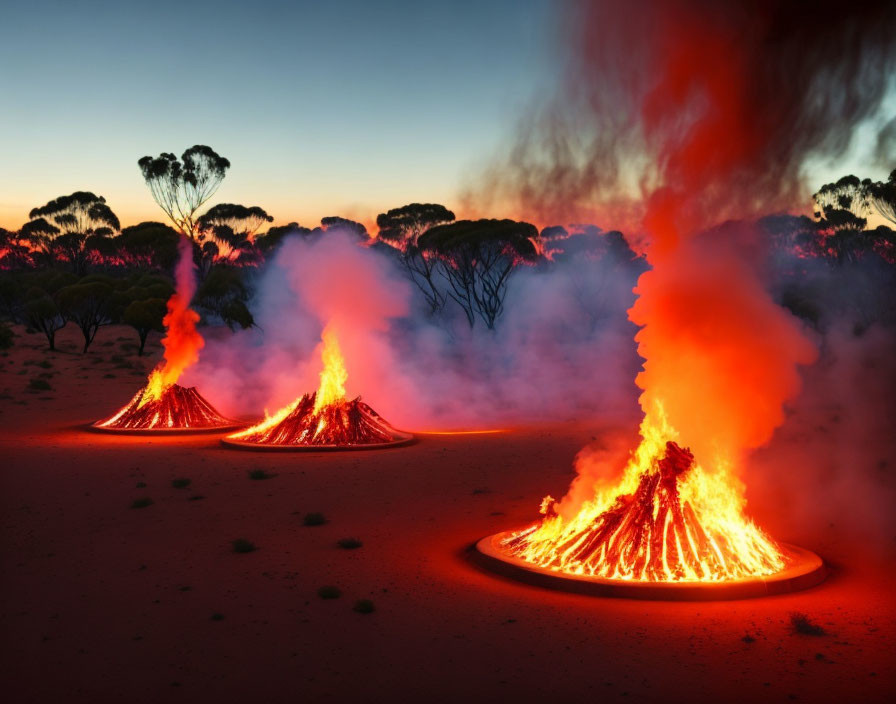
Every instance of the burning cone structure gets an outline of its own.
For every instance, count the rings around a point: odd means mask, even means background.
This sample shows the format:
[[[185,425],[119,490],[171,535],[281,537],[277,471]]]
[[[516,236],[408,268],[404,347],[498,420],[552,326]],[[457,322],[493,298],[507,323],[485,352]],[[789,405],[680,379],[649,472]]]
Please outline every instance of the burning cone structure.
[[[826,575],[820,558],[800,548],[776,543],[743,514],[744,501],[735,479],[723,468],[709,473],[698,464],[690,450],[667,438],[676,437],[658,408],[659,426],[650,425],[653,419],[644,419],[641,444],[632,454],[618,484],[601,489],[572,516],[560,516],[554,498],[546,496],[541,505],[542,520],[526,528],[486,537],[476,545],[481,560],[493,570],[540,585],[597,595],[657,599],[698,599],[739,598],[787,592],[818,584]]]
[[[818,353],[796,317],[773,301],[763,277],[763,234],[754,221],[766,213],[791,211],[802,197],[804,170],[809,157],[842,155],[852,130],[880,107],[895,58],[891,34],[881,29],[893,13],[878,2],[839,14],[836,25],[784,1],[764,3],[633,0],[631,4],[575,2],[570,85],[576,86],[569,99],[586,111],[596,135],[588,153],[560,154],[541,171],[553,182],[574,184],[565,195],[577,203],[583,193],[637,210],[639,220],[630,224],[651,267],[638,280],[629,318],[639,329],[635,337],[644,364],[635,381],[641,392],[640,441],[621,462],[599,461],[588,451],[577,459],[578,478],[562,501],[543,500],[540,521],[478,541],[476,554],[489,568],[541,585],[603,595],[683,599],[739,598],[790,591],[814,585],[824,578],[823,562],[810,552],[774,540],[746,517],[741,468],[750,451],[767,443],[785,418],[783,407],[800,389],[798,366],[813,363]],[[537,148],[568,135],[550,133],[550,140],[528,139]],[[620,173],[613,184],[600,179],[616,167]],[[783,66],[793,90],[782,89]],[[517,190],[532,194],[530,179]],[[628,200],[636,182],[640,196]]]
[[[195,363],[205,342],[195,327],[200,315],[188,307],[196,289],[191,241],[182,237],[180,245],[180,255],[176,271],[176,290],[167,303],[167,313],[163,321],[167,333],[162,341],[164,348],[164,359],[149,376],[146,386],[138,391],[131,401],[111,417],[93,424],[91,429],[107,432],[136,433],[179,433],[234,429],[241,424],[221,415],[194,387],[186,388],[176,383],[185,369]]]
[[[345,385],[347,373],[335,333],[329,325],[322,333],[322,368],[318,390],[302,397],[256,425],[228,436],[221,442],[236,447],[266,450],[336,450],[369,449],[398,446],[410,442],[414,436],[395,429],[358,397],[352,400],[346,400]]]

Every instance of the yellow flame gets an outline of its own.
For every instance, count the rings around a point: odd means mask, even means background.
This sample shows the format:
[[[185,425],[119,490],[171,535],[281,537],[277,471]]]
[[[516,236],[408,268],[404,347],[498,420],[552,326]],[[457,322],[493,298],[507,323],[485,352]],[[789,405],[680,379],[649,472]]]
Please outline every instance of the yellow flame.
[[[320,384],[316,396],[314,408],[314,413],[318,413],[324,407],[345,399],[345,383],[348,377],[339,345],[335,333],[329,324],[323,329],[322,336],[323,345],[321,355],[323,364],[323,368],[320,374]]]
[[[322,332],[322,343],[321,356],[323,367],[320,373],[320,385],[317,392],[313,412],[317,413],[324,407],[345,399],[345,390],[344,386],[347,376],[342,355],[335,334],[328,325]],[[270,416],[265,409],[265,419],[253,426],[227,436],[233,440],[265,433],[275,427],[289,416],[297,407],[302,400],[302,396]],[[323,428],[318,426],[317,433]]]
[[[632,495],[637,489],[642,477],[659,471],[658,462],[663,458],[667,441],[678,442],[678,433],[669,425],[661,405],[657,403],[652,413],[646,414],[640,429],[642,440],[631,456],[619,481],[611,485],[595,485],[593,498],[581,506],[576,514],[570,517],[557,514],[547,516],[539,523],[513,535],[506,542],[522,539],[522,547],[514,549],[518,557],[539,566],[568,573],[614,579],[656,581],[715,581],[769,575],[785,568],[785,559],[778,546],[744,515],[743,488],[733,473],[729,463],[719,459],[712,473],[697,464],[677,482],[681,507],[692,511],[706,538],[706,545],[699,545],[699,537],[686,530],[675,532],[667,512],[661,541],[663,573],[659,577],[645,573],[644,566],[650,560],[651,540],[644,540],[638,545],[621,545],[627,539],[622,526],[608,536],[600,549],[580,560],[578,551],[592,535],[596,521],[622,497]],[[623,557],[607,560],[608,553],[622,547]],[[541,506],[543,513],[550,509],[553,499],[546,497]],[[654,502],[653,517],[657,518],[660,507]]]

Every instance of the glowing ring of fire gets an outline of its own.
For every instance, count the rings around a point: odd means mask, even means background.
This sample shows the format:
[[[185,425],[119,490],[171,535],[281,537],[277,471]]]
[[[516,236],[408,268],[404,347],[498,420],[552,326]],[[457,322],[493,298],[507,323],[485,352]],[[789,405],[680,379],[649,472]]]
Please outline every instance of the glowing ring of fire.
[[[123,435],[148,435],[146,436],[201,434],[208,434],[234,431],[246,427],[246,423],[240,424],[238,423],[218,426],[214,426],[178,428],[120,428],[104,427],[94,424],[90,424],[81,427],[92,432]]]
[[[408,445],[415,441],[415,436],[408,433],[396,433],[396,439],[390,442],[376,443],[341,444],[329,444],[314,445],[259,443],[249,442],[226,438],[221,438],[221,443],[229,448],[256,451],[291,452],[314,452],[371,450],[393,448]]]
[[[815,586],[824,580],[827,573],[822,559],[813,552],[788,544],[779,544],[790,563],[787,568],[771,576],[713,582],[653,582],[610,579],[571,574],[536,566],[517,557],[507,554],[499,544],[515,531],[506,531],[482,538],[475,545],[472,554],[477,564],[503,576],[540,587],[593,596],[655,600],[688,601],[728,600],[760,597],[790,593]]]

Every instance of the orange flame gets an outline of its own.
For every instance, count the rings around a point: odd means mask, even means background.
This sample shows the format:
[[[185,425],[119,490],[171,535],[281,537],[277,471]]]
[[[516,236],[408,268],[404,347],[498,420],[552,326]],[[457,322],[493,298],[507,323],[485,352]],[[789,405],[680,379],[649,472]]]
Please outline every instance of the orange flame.
[[[201,317],[189,305],[196,291],[195,267],[191,242],[185,236],[179,243],[180,254],[175,273],[176,285],[175,292],[167,303],[167,313],[163,320],[167,335],[161,340],[165,350],[162,362],[150,374],[146,389],[140,401],[141,406],[151,401],[159,400],[165,391],[178,381],[182,373],[198,360],[199,352],[204,345],[204,340],[195,327]]]
[[[336,403],[345,399],[345,383],[348,377],[337,338],[331,325],[327,325],[322,332],[322,346],[321,356],[324,367],[320,374],[320,383],[315,399],[314,412],[317,413],[326,406]]]
[[[327,324],[322,333],[321,356],[323,367],[320,373],[320,382],[312,412],[317,416],[323,408],[343,402],[345,398],[345,383],[348,377],[338,340],[332,325]],[[270,416],[265,412],[265,419],[254,426],[228,436],[237,439],[263,434],[280,424],[297,409],[303,400],[302,396]],[[318,426],[317,433],[324,429]],[[323,416],[319,422],[325,423]]]
[[[715,581],[767,576],[783,570],[788,556],[745,516],[743,487],[735,474],[745,452],[766,442],[784,418],[782,404],[799,390],[797,365],[810,363],[816,353],[794,317],[773,302],[747,259],[747,225],[713,226],[726,216],[750,214],[749,208],[791,193],[792,185],[783,181],[745,208],[737,196],[745,186],[763,189],[771,165],[765,162],[780,136],[775,120],[754,120],[751,100],[768,88],[749,63],[765,46],[725,16],[679,2],[650,4],[661,31],[658,50],[649,52],[650,89],[634,95],[645,142],[656,149],[657,172],[647,188],[643,227],[649,239],[646,255],[653,269],[640,276],[629,318],[641,328],[635,337],[644,366],[637,379],[643,416],[640,445],[632,452],[619,482],[578,482],[590,495],[577,497],[576,486],[559,505],[549,498],[542,503],[543,520],[505,540],[505,549],[540,567],[602,578],[651,581]],[[584,460],[577,469],[584,475],[591,469]]]
[[[524,560],[539,566],[575,574],[614,579],[652,581],[717,581],[771,575],[785,568],[785,557],[776,544],[742,514],[745,503],[739,484],[726,464],[707,471],[697,464],[665,491],[640,492],[644,484],[658,486],[667,441],[679,439],[676,431],[670,427],[660,404],[642,420],[640,444],[630,457],[619,482],[610,487],[595,485],[593,497],[568,519],[554,512],[554,499],[545,496],[540,508],[545,517],[541,522],[507,539],[508,548]],[[669,492],[674,494],[674,501],[668,501]]]

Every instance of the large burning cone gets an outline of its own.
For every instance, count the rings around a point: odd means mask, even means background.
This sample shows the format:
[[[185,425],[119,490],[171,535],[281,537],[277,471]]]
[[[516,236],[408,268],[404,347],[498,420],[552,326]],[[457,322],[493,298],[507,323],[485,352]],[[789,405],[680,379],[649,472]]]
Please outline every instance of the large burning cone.
[[[821,560],[808,551],[776,543],[743,515],[743,499],[733,479],[723,469],[708,473],[699,466],[690,450],[667,438],[676,434],[667,425],[649,426],[646,418],[642,428],[642,443],[633,454],[619,483],[597,494],[570,517],[558,514],[556,502],[549,496],[542,502],[543,519],[525,529],[489,536],[478,543],[478,552],[490,567],[534,583],[600,595],[645,598],[701,599],[745,597],[787,592],[816,584],[825,576]]]
[[[176,290],[167,303],[168,311],[163,321],[167,333],[162,342],[165,350],[163,361],[149,376],[146,386],[139,391],[128,404],[108,419],[93,424],[92,429],[111,432],[190,432],[233,429],[241,424],[224,417],[194,388],[186,388],[176,383],[185,369],[196,362],[205,341],[195,328],[200,316],[188,307],[196,289],[192,256],[192,243],[183,237],[180,244],[180,256],[176,271]]]
[[[346,400],[344,384],[348,377],[335,333],[329,326],[322,333],[322,355],[323,369],[320,375],[320,386],[316,392],[305,395],[255,426],[229,436],[223,440],[224,444],[254,449],[287,450],[363,449],[402,445],[410,442],[413,437],[394,428],[358,397],[352,400]]]

